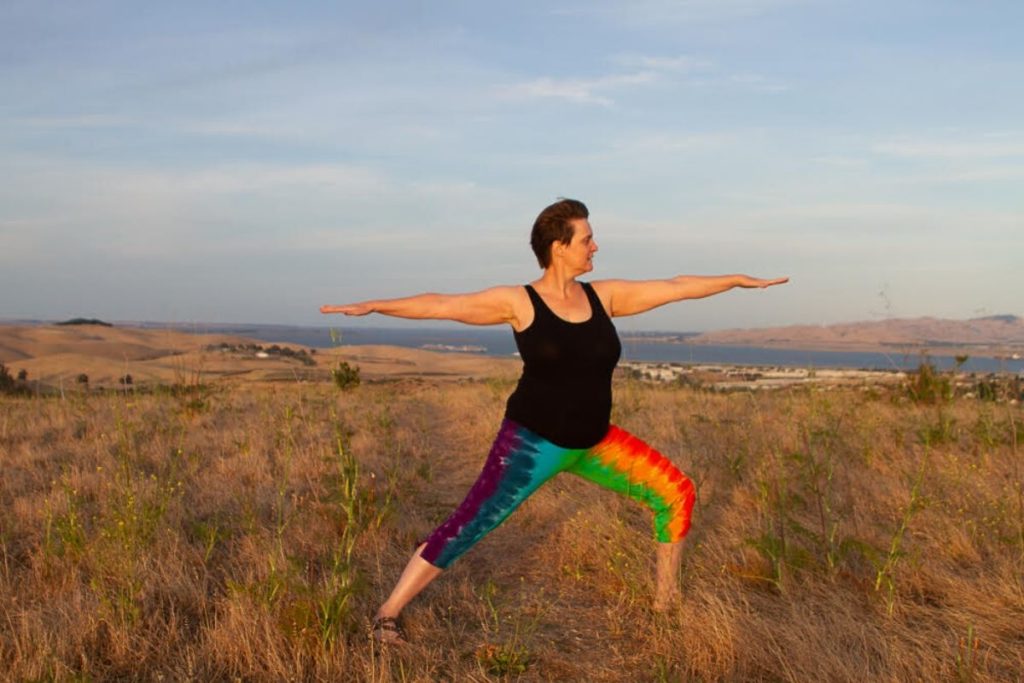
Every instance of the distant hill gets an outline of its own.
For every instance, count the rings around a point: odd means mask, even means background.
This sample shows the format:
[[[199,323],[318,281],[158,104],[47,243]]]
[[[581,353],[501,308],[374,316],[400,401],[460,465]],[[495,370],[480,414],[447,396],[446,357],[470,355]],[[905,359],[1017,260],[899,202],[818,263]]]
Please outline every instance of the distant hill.
[[[926,351],[939,354],[961,353],[991,356],[1024,352],[1024,318],[1014,315],[995,315],[965,320],[956,320],[927,317],[907,319],[894,319],[815,326],[801,325],[772,328],[725,330],[705,333],[689,339],[687,343],[742,345],[829,350],[869,350],[892,349],[911,351]]]
[[[281,352],[258,355],[248,349],[260,348],[261,341],[238,336],[219,334],[193,334],[167,329],[149,329],[103,325],[0,325],[0,362],[5,364],[13,376],[24,369],[29,380],[49,386],[70,386],[81,373],[88,376],[90,386],[120,387],[120,378],[130,374],[134,384],[171,384],[189,381],[295,381],[299,379],[329,380],[331,368],[342,360],[359,365],[364,378],[369,380],[427,376],[455,380],[501,376],[514,377],[521,364],[518,360],[468,354],[456,354],[378,346],[347,346],[318,351],[315,355],[316,364],[313,368],[299,356],[307,351],[297,344],[275,344]]]

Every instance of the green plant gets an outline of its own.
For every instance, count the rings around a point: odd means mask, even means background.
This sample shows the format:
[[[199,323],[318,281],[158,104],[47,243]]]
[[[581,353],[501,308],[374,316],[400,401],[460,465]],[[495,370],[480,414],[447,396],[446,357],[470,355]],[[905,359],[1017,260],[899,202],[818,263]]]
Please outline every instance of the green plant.
[[[342,628],[348,619],[351,598],[356,593],[360,580],[353,558],[356,544],[361,534],[368,529],[378,527],[385,512],[374,505],[373,494],[359,486],[360,470],[359,462],[347,445],[349,434],[335,421],[336,482],[334,486],[333,498],[341,514],[341,535],[332,552],[330,568],[326,586],[316,602],[316,610],[319,638],[324,648],[333,647]],[[384,503],[385,508],[390,500],[390,493]]]
[[[203,550],[203,562],[207,564],[218,542],[227,539],[227,532],[223,529],[214,521],[209,522],[200,520],[197,520],[190,523],[189,528],[190,536],[201,543]]]
[[[921,443],[927,446],[939,445],[952,442],[956,437],[955,420],[944,412],[940,407],[936,412],[936,422],[924,425],[918,429],[918,437]]]
[[[953,398],[952,385],[949,376],[939,372],[931,362],[924,356],[916,371],[909,376],[906,388],[908,395],[914,402],[932,404],[946,403]]]
[[[508,643],[500,644],[486,643],[477,648],[475,655],[478,664],[488,673],[495,676],[511,676],[523,674],[526,670],[530,661],[530,654],[526,647],[517,643]]]
[[[476,649],[475,656],[478,664],[488,673],[495,676],[508,676],[519,675],[525,672],[530,662],[531,657],[528,648],[522,641],[522,624],[515,618],[511,636],[503,642],[487,642]],[[499,587],[491,580],[487,580],[480,595],[486,607],[489,619],[483,627],[498,639],[502,630],[502,618],[495,601]],[[526,625],[527,634],[536,629],[536,620]]]
[[[911,489],[910,498],[897,527],[890,541],[887,553],[881,560],[877,568],[876,577],[874,586],[876,593],[881,591],[884,586],[886,590],[886,606],[887,614],[891,615],[893,611],[895,602],[895,569],[905,553],[902,549],[902,544],[910,523],[915,514],[923,508],[924,500],[922,492],[924,478],[929,461],[929,451],[926,450]]]
[[[340,361],[336,367],[331,372],[332,379],[336,386],[343,391],[353,389],[359,385],[361,381],[359,367],[348,363],[344,361]]]
[[[975,680],[976,666],[977,663],[976,658],[979,647],[979,640],[975,632],[974,624],[968,626],[966,638],[962,638],[958,639],[958,651],[955,659],[956,667],[956,680],[964,683],[968,683]]]
[[[61,489],[66,502],[66,511],[59,513],[54,512],[49,498],[46,502],[46,518],[43,547],[48,554],[59,557],[67,555],[80,556],[86,546],[86,535],[80,510],[81,506],[81,498],[78,492],[71,484],[66,475],[61,480]]]
[[[843,520],[840,512],[836,483],[836,452],[839,443],[842,424],[841,418],[834,418],[826,411],[824,416],[825,426],[816,428],[806,424],[801,431],[804,449],[791,454],[790,458],[797,470],[798,479],[807,495],[807,503],[811,514],[815,519],[817,530],[802,529],[818,548],[828,573],[835,572],[850,544],[840,533]]]

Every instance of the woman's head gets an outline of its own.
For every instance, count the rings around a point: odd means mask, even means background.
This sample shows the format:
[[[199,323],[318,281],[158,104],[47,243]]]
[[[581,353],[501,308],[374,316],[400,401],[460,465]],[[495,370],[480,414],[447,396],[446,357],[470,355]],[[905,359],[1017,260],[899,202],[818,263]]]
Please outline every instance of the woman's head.
[[[564,198],[545,208],[538,216],[532,228],[530,243],[541,268],[548,268],[551,264],[551,247],[556,242],[568,245],[571,241],[574,233],[573,222],[578,219],[586,219],[590,216],[587,208],[581,201]]]

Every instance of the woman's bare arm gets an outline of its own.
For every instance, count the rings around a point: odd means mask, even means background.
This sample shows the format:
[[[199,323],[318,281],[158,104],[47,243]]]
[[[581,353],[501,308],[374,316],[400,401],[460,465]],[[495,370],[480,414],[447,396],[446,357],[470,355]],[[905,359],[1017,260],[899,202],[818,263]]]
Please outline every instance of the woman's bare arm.
[[[359,316],[375,313],[396,317],[415,319],[436,319],[449,320],[476,325],[490,325],[506,323],[516,326],[518,298],[525,296],[517,287],[499,286],[477,292],[461,294],[448,294],[426,293],[403,298],[372,300],[350,304],[321,306],[320,312],[325,314],[340,313],[351,316]]]
[[[593,282],[593,287],[606,306],[611,316],[618,317],[638,314],[669,303],[689,299],[703,298],[727,291],[735,287],[748,288],[764,288],[788,282],[788,277],[769,279],[761,279],[739,274],[716,276],[697,276],[681,275],[670,279],[641,281],[623,280],[606,280]]]

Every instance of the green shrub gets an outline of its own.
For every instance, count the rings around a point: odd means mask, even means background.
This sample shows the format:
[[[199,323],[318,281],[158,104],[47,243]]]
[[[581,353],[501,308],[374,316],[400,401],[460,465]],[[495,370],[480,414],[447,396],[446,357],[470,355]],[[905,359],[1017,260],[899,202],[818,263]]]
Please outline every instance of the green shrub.
[[[9,369],[2,363],[0,363],[0,393],[10,393],[15,389],[16,385],[15,379],[10,373]]]
[[[26,384],[27,374],[25,370],[20,371],[17,380],[11,374],[9,369],[2,363],[0,363],[0,394],[5,395],[24,395],[30,393]]]
[[[360,384],[360,371],[358,366],[351,365],[344,361],[340,361],[335,369],[331,370],[331,375],[334,382],[339,389],[346,390],[352,389],[356,387]]]
[[[935,404],[948,402],[953,396],[952,384],[949,376],[941,373],[925,357],[916,371],[909,376],[907,384],[907,391],[910,398],[917,403]]]

